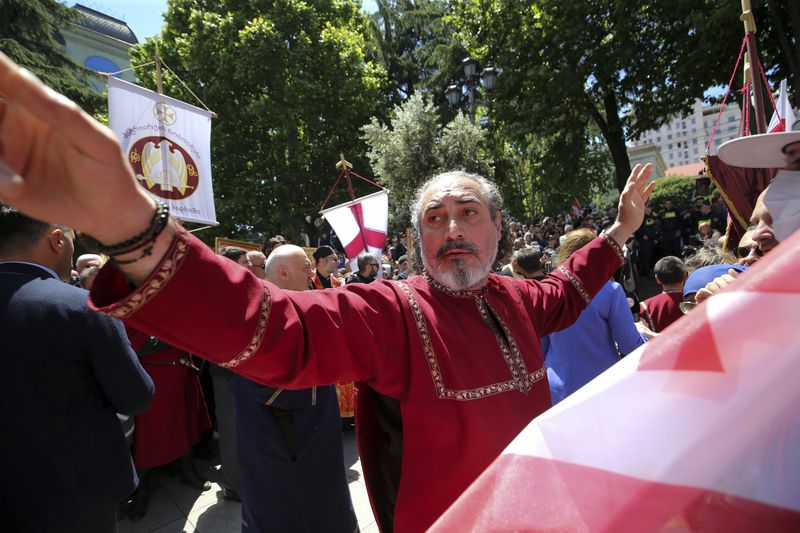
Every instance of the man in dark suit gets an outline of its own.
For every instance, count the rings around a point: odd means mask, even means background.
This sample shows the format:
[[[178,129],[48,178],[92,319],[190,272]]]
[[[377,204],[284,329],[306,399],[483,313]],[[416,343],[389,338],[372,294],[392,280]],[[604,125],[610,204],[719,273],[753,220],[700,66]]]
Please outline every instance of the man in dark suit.
[[[0,442],[0,530],[7,532],[116,532],[115,506],[133,491],[137,481],[126,440],[116,413],[134,415],[148,409],[153,393],[153,382],[138,363],[120,321],[87,310],[87,292],[60,281],[70,279],[74,233],[70,229],[33,220],[0,203],[0,425],[4,434]]]
[[[332,384],[308,389],[286,390],[261,385],[236,374],[235,379],[238,455],[241,468],[243,531],[261,533],[271,531],[351,533],[359,529],[349,492],[343,456],[342,436],[336,390]],[[266,262],[266,280],[284,289],[300,291],[306,290],[313,271],[309,260],[302,248],[292,245],[275,247]]]

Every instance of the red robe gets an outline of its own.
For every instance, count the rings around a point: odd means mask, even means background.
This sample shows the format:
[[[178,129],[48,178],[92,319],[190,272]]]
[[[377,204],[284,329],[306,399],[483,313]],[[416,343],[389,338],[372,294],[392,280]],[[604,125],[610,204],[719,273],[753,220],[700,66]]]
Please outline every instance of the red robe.
[[[661,333],[668,326],[684,315],[678,306],[682,300],[682,291],[664,292],[645,300],[640,303],[640,315],[645,324],[654,332]]]
[[[140,357],[140,361],[143,367],[152,378],[155,385],[153,400],[147,411],[135,417],[135,427],[133,438],[132,454],[136,468],[140,470],[152,468],[170,463],[185,455],[211,425],[197,372],[180,362],[190,358],[189,354],[173,347]],[[138,351],[151,337],[147,334],[127,328],[131,346]]]
[[[550,406],[550,394],[538,338],[572,324],[591,298],[623,263],[621,249],[607,237],[596,238],[540,283],[490,275],[485,286],[477,291],[455,293],[443,289],[420,275],[401,283],[378,280],[370,285],[354,284],[332,291],[283,291],[219,256],[182,229],[164,259],[147,281],[132,292],[124,276],[110,263],[98,275],[90,297],[93,308],[119,318],[162,339],[215,362],[261,384],[292,389],[345,381],[363,381],[380,393],[399,400],[403,427],[402,474],[393,521],[396,531],[422,531],[428,528],[531,420]],[[365,451],[371,436],[359,430],[359,446]],[[367,482],[375,473],[366,468],[370,458],[364,457]]]

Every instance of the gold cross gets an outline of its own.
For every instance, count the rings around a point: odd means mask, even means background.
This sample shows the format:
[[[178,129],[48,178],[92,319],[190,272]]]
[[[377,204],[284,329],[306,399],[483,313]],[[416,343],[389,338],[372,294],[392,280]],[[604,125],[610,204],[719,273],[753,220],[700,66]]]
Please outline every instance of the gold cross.
[[[339,169],[344,170],[348,170],[352,168],[353,166],[351,163],[346,160],[343,154],[340,154],[340,161],[336,164],[336,168]]]

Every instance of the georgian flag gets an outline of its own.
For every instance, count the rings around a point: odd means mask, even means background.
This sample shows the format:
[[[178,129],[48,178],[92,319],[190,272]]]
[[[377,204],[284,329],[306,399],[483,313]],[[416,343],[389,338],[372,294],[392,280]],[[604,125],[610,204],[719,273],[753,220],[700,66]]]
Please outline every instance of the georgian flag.
[[[605,532],[694,531],[713,532],[800,531],[800,328],[796,322],[800,308],[800,231],[743,274],[729,289],[715,296],[565,400],[535,419],[432,527],[432,531],[601,531]]]
[[[795,117],[788,97],[787,80],[785,79],[781,81],[780,92],[777,104],[777,109],[774,113],[767,129],[768,133],[790,132],[795,121]]]
[[[336,233],[342,244],[353,271],[358,271],[356,260],[361,253],[367,251],[375,254],[380,265],[388,227],[388,191],[384,190],[320,211]],[[378,277],[382,277],[382,269],[378,269]]]

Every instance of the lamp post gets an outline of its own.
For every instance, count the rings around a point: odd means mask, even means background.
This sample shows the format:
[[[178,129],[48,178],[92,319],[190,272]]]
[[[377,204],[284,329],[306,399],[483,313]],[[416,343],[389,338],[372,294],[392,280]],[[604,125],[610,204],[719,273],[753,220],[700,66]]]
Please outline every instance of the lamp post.
[[[468,57],[462,61],[464,73],[464,77],[459,81],[448,86],[445,92],[445,95],[451,107],[456,107],[460,104],[465,92],[467,99],[467,107],[471,123],[475,125],[476,99],[476,91],[481,84],[488,92],[492,92],[496,85],[498,70],[494,67],[489,66],[485,68],[478,74],[479,66],[478,61],[470,57]]]

